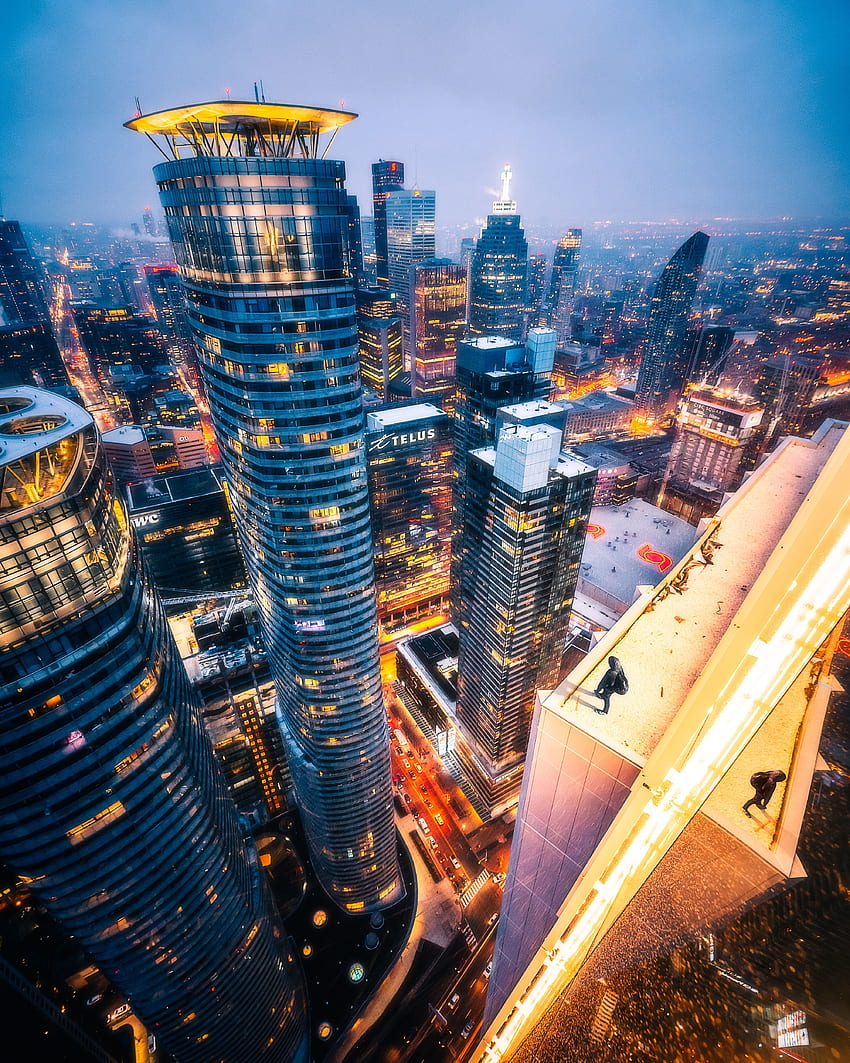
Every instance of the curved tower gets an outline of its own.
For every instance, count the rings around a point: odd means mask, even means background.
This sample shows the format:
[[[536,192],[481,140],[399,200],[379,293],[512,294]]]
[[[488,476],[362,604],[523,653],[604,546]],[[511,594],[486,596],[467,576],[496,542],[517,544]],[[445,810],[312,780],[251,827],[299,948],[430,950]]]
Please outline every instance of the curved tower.
[[[686,337],[691,307],[698,284],[709,241],[708,234],[698,231],[679,247],[667,264],[655,285],[651,299],[647,338],[638,376],[635,402],[637,411],[648,420],[668,420],[674,413],[686,381],[687,372]]]
[[[166,159],[154,171],[186,293],[188,313],[198,341],[211,412],[276,683],[290,766],[314,866],[326,889],[346,911],[367,911],[393,904],[403,893],[394,830],[387,724],[382,701],[354,293],[347,239],[348,219],[343,163],[325,159],[322,138],[357,116],[348,112],[225,100],[135,118],[127,127],[160,137]]]
[[[0,614],[0,857],[83,945],[179,1063],[290,1063],[306,1059],[302,984],[261,879],[256,854],[247,847],[160,606],[138,564],[135,543],[122,506],[113,495],[110,477],[93,419],[74,403],[32,388],[0,390],[0,558],[3,574]]]

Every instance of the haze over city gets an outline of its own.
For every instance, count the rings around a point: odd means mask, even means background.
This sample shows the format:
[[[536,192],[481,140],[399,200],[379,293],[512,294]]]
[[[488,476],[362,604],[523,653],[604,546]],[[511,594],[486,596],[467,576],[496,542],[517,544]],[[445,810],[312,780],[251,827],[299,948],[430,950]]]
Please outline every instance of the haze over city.
[[[850,9],[838,0],[813,5],[802,0],[607,2],[436,2],[412,5],[376,0],[360,4],[321,0],[317,3],[158,1],[135,5],[98,0],[76,3],[46,0],[6,7],[3,28],[0,192],[6,214],[32,223],[83,220],[119,224],[155,200],[147,145],[120,127],[134,112],[136,95],[147,113],[180,103],[225,98],[253,100],[253,81],[262,79],[268,100],[352,109],[361,116],[334,147],[347,164],[349,190],[364,200],[371,160],[381,157],[406,159],[410,183],[437,190],[438,225],[455,225],[484,217],[504,161],[515,169],[514,193],[526,223],[586,224],[603,219],[635,221],[677,218],[706,225],[714,218],[841,217],[850,212],[846,41],[850,32]]]

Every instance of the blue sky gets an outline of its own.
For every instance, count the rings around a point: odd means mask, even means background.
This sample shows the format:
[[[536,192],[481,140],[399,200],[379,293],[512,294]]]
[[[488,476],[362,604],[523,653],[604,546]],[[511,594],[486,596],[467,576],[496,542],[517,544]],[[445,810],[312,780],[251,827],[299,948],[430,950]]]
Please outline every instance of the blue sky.
[[[513,191],[524,218],[565,226],[601,220],[679,219],[707,223],[714,217],[850,217],[850,121],[848,117],[850,6],[842,0],[524,0],[429,0],[415,4],[384,0],[239,0],[138,0],[11,0],[0,15],[4,106],[0,112],[0,189],[6,215],[28,223],[81,220],[127,223],[156,198],[151,172],[157,153],[144,138],[123,129],[139,95],[145,112],[224,96],[251,98],[253,80],[263,78],[268,101],[338,106],[341,100],[362,116],[339,134],[334,147],[348,164],[349,186],[362,199],[368,192],[369,163],[378,157],[402,159],[420,187],[437,189],[439,223],[453,224],[485,215],[503,162],[510,161],[515,173]]]

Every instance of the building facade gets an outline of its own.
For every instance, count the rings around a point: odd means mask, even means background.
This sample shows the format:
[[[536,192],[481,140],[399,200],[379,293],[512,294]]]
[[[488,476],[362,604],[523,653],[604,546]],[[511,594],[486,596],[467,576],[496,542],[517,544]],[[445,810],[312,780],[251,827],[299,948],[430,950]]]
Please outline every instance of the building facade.
[[[686,382],[687,365],[686,338],[691,307],[698,284],[709,241],[705,233],[697,231],[673,255],[656,283],[651,298],[647,337],[638,375],[636,394],[636,409],[645,420],[654,422],[670,420]]]
[[[376,282],[377,286],[384,288],[389,287],[389,278],[387,254],[387,226],[386,201],[388,193],[404,188],[404,164],[397,161],[380,160],[372,165],[373,223]]]
[[[364,385],[385,402],[390,400],[390,384],[404,372],[402,323],[395,295],[387,289],[371,288],[358,288],[357,293],[357,321],[361,376]]]
[[[387,249],[389,288],[395,294],[401,316],[404,339],[405,369],[410,372],[412,351],[411,318],[413,303],[413,269],[418,263],[435,258],[435,191],[398,189],[388,192],[386,201]]]
[[[659,506],[695,525],[704,517],[713,515],[720,508],[725,494],[739,487],[745,474],[754,467],[762,434],[757,431],[763,420],[764,410],[753,399],[715,389],[693,389],[686,395],[676,421],[676,434],[659,496]]]
[[[547,324],[556,330],[559,347],[570,340],[572,332],[571,319],[576,291],[578,266],[582,237],[582,229],[569,229],[556,246],[547,298]]]
[[[411,334],[413,354],[412,393],[415,398],[434,403],[450,413],[454,389],[457,344],[464,334],[466,319],[467,285],[466,270],[446,259],[432,259],[415,265],[413,272],[413,296]]]
[[[304,1061],[307,1055],[304,991],[249,840],[244,839],[157,597],[139,565],[137,549],[124,509],[113,490],[93,419],[79,407],[48,393],[21,387],[0,393],[0,541],[5,575],[0,603],[2,742],[0,746],[0,857],[92,956],[178,1063]]]
[[[561,431],[547,424],[529,426],[516,424],[503,427],[495,447],[472,451],[469,455],[459,570],[460,581],[458,695],[456,713],[459,730],[457,754],[471,786],[492,817],[515,804],[519,792],[536,689],[557,684],[596,476],[589,466],[561,450]]]
[[[376,612],[363,417],[343,163],[321,157],[323,136],[356,117],[348,112],[222,101],[131,120],[129,128],[163,134],[166,149],[178,142],[180,152],[154,169],[173,247],[186,289],[188,313],[198,342],[214,428],[279,699],[281,721],[298,804],[316,873],[331,896],[348,912],[371,910],[391,905],[403,895],[394,828],[389,749],[378,656]]]
[[[451,541],[452,438],[448,416],[430,403],[378,410],[367,415],[367,450],[379,624],[385,636],[420,618],[444,612],[448,597]]]

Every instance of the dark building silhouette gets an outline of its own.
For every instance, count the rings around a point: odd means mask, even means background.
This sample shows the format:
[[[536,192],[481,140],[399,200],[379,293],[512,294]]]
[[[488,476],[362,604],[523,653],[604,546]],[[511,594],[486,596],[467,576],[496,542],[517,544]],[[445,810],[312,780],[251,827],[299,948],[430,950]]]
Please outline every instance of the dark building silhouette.
[[[306,1057],[303,990],[250,842],[246,840],[227,792],[159,601],[138,562],[137,547],[124,509],[115,494],[93,419],[80,407],[49,393],[23,387],[0,392],[0,544],[6,573],[0,604],[0,731],[0,860],[22,878],[48,910],[86,949],[178,1063],[303,1061]]]
[[[559,240],[555,251],[547,299],[547,324],[556,331],[559,348],[572,337],[571,317],[573,310],[582,237],[582,229],[572,228]]]
[[[372,165],[373,217],[377,286],[385,288],[389,286],[389,276],[387,254],[387,230],[386,201],[388,192],[404,188],[404,164],[396,161],[380,160]]]
[[[709,240],[705,233],[697,231],[673,255],[655,285],[651,299],[647,337],[639,371],[636,394],[636,409],[646,419],[657,421],[669,420],[673,413],[686,381],[685,341],[691,307],[698,284]]]
[[[31,384],[53,388],[67,387],[69,382],[66,370],[52,330],[40,267],[31,252],[18,222],[0,218],[0,385]]]

